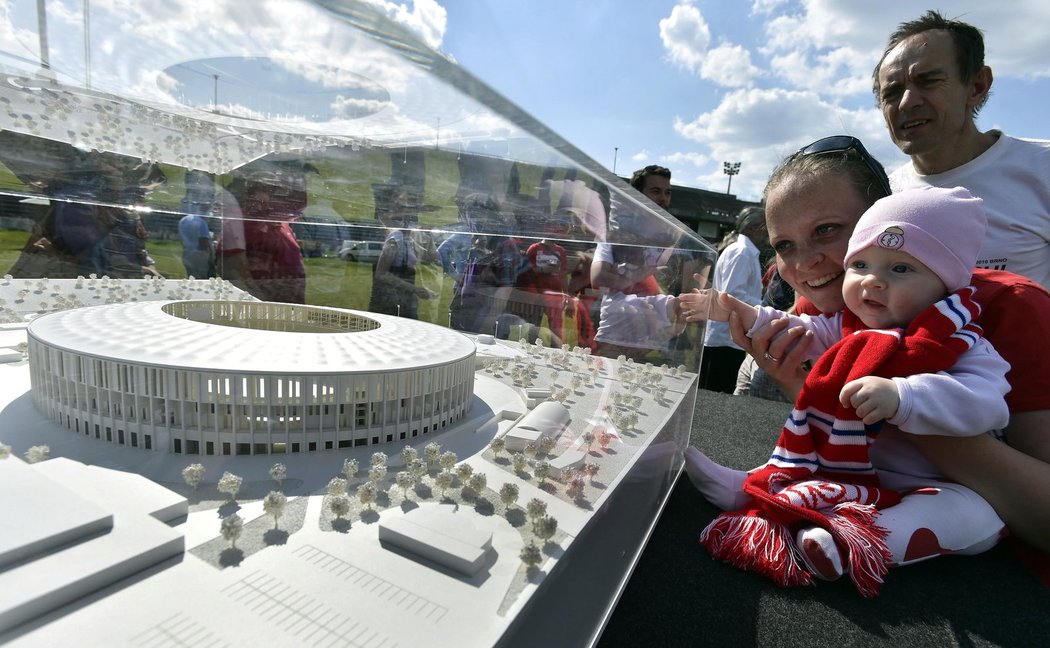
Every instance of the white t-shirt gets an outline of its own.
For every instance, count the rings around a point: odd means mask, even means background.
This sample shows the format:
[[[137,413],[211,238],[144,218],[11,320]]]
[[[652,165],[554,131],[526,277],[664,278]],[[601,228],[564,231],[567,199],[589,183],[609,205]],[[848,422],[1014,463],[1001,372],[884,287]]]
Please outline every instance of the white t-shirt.
[[[759,250],[747,236],[739,234],[735,241],[725,248],[718,257],[714,270],[713,289],[727,292],[749,305],[758,305],[762,298],[762,273]],[[704,346],[741,348],[732,341],[728,322],[711,321],[706,324]]]
[[[894,191],[927,185],[948,188],[962,186],[984,201],[983,205],[988,217],[988,229],[977,260],[977,267],[1004,270],[1025,276],[1050,290],[1050,141],[1013,138],[992,130],[999,135],[998,140],[987,151],[964,165],[943,173],[928,175],[917,174],[910,162],[893,172],[889,178]]]

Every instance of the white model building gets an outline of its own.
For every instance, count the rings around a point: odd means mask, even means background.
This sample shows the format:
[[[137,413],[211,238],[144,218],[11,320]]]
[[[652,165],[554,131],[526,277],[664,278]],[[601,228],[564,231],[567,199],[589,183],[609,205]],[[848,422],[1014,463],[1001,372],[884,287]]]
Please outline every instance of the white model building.
[[[399,442],[438,431],[464,417],[473,398],[475,344],[461,333],[416,320],[348,310],[280,303],[240,301],[152,301],[107,305],[56,312],[34,320],[28,330],[33,402],[50,420],[77,433],[110,443],[183,454],[229,455],[305,452]]]

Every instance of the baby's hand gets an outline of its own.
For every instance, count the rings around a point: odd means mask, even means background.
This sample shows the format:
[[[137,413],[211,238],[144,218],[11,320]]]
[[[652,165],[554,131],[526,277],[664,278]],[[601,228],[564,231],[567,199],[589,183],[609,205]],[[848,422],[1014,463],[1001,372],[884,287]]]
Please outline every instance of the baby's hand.
[[[867,376],[849,382],[844,385],[840,393],[840,403],[845,407],[854,407],[857,416],[863,420],[864,424],[869,425],[894,416],[899,409],[900,399],[896,384],[890,379],[872,376]]]

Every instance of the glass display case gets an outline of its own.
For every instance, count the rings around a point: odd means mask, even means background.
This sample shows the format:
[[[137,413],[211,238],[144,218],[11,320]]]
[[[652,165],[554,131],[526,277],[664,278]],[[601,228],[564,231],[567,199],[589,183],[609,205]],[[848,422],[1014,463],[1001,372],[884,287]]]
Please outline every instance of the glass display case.
[[[707,243],[641,194],[368,3],[343,0],[193,3],[127,0],[80,5],[42,0],[12,3],[0,17],[5,36],[0,45],[0,230],[1,320],[26,326],[45,313],[109,301],[211,299],[281,303],[285,313],[347,309],[380,316],[373,329],[404,318],[460,332],[476,344],[478,383],[502,384],[475,398],[484,411],[456,415],[472,427],[459,455],[496,484],[531,475],[522,488],[555,500],[551,508],[579,508],[579,502],[535,475],[536,452],[527,471],[514,469],[489,446],[540,400],[570,401],[572,436],[555,436],[562,447],[609,461],[601,488],[587,485],[587,506],[564,513],[558,551],[545,551],[540,575],[523,567],[518,584],[501,589],[497,615],[468,644],[591,643],[599,634],[681,467],[681,450],[689,434],[703,335],[702,324],[685,324],[675,312],[673,296],[706,283],[716,255]],[[143,447],[111,439],[102,459],[96,402],[62,396],[82,411],[64,455],[81,462],[127,469],[169,486],[188,459],[201,459],[214,477],[226,470],[263,471],[281,453],[305,472],[358,452],[353,435],[318,441],[310,458],[306,442],[238,443],[199,444],[184,434]],[[74,626],[106,629],[91,616],[93,603],[32,631],[47,639],[61,637]],[[3,366],[6,404],[27,391],[29,371],[16,361]],[[65,439],[41,419],[5,442],[28,447],[36,428],[45,439]],[[594,439],[598,420],[623,444],[617,459]],[[400,446],[441,438],[430,429],[385,439]],[[530,363],[531,378],[511,380],[507,357]],[[101,338],[150,337],[128,320],[128,330],[107,330]],[[409,590],[410,571],[374,569]],[[189,518],[221,509],[190,497]],[[325,486],[303,479],[300,495],[322,497]],[[566,604],[577,610],[567,626],[553,621]],[[244,344],[267,344],[262,336],[244,335]],[[83,327],[119,320],[85,318]],[[164,576],[182,586],[187,576]]]

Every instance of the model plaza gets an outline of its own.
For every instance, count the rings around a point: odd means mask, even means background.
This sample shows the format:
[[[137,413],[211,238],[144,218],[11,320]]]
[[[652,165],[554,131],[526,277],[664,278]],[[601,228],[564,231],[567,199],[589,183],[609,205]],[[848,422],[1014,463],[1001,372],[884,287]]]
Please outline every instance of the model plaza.
[[[86,310],[61,311],[35,320],[29,328],[29,351],[35,406],[55,423],[102,441],[181,454],[229,455],[298,453],[405,441],[440,430],[464,417],[473,393],[475,347],[471,340],[452,330],[408,319],[308,306],[242,301],[187,301],[117,304]],[[119,322],[151,334],[116,338],[108,333]]]

